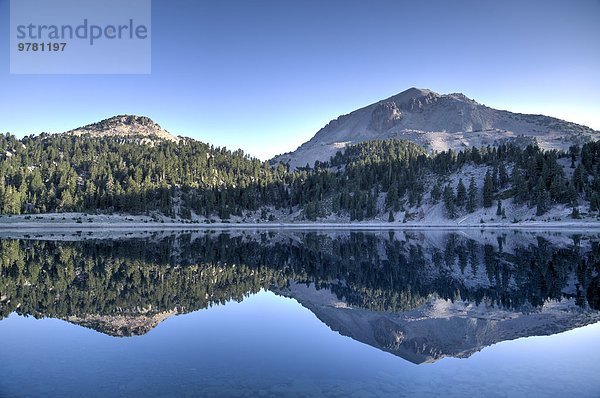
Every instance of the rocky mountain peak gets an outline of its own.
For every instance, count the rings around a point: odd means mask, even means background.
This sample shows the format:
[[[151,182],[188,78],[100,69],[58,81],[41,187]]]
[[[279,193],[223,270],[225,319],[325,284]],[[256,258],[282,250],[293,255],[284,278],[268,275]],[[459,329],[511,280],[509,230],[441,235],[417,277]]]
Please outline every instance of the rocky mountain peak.
[[[427,89],[419,89],[413,87],[389,98],[389,99],[380,102],[379,104],[384,103],[393,102],[400,109],[411,112],[422,112],[425,106],[430,105],[438,101],[441,96],[439,94]]]
[[[172,135],[151,119],[145,116],[129,115],[119,115],[69,131],[66,133],[79,136],[84,135],[89,135],[97,137],[106,136],[137,136],[150,137],[154,136],[160,139],[172,141],[177,141],[177,138]]]
[[[503,143],[511,140],[526,143],[536,142],[543,149],[564,150],[574,144],[580,145],[588,140],[598,139],[599,133],[588,127],[547,116],[520,114],[491,108],[478,103],[472,99],[461,93],[439,94],[431,90],[412,87],[398,94],[338,117],[316,133],[314,137],[292,152],[277,156],[271,161],[289,163],[292,168],[303,166],[307,164],[313,165],[316,160],[325,161],[348,145],[371,140],[400,139],[412,141],[430,151],[460,150],[474,146],[478,147]]]
[[[428,89],[424,89],[412,87],[395,95],[389,98],[396,100],[404,100],[412,98],[418,98],[430,96],[435,96],[439,97],[440,95]]]

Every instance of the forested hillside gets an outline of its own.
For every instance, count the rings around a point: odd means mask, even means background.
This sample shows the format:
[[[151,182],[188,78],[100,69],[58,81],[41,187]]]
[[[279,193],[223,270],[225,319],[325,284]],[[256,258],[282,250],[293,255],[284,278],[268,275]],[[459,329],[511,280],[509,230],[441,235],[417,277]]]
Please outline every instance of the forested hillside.
[[[474,148],[430,154],[416,144],[399,140],[371,141],[351,146],[328,161],[292,171],[284,164],[271,165],[237,151],[231,151],[189,139],[175,141],[144,137],[96,137],[65,134],[30,136],[20,139],[8,135],[0,135],[0,213],[5,215],[65,212],[151,214],[193,220],[253,215],[273,221],[287,215],[295,220],[313,220],[336,217],[342,220],[365,220],[384,217],[387,222],[422,218],[424,209],[443,203],[445,217],[451,219],[490,207],[499,217],[512,218],[505,211],[507,204],[531,207],[539,217],[558,205],[570,208],[575,219],[583,214],[596,215],[600,207],[600,143],[590,142],[581,147],[572,146],[568,152],[544,151],[533,145],[523,148],[508,143],[497,147]]]

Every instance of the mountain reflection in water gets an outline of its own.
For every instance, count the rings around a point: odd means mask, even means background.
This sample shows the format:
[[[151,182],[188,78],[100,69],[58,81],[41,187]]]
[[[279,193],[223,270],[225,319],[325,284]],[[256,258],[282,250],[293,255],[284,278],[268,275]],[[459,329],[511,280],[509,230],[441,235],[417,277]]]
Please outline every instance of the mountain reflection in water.
[[[328,233],[304,231],[271,232],[243,230],[224,232],[200,232],[121,239],[85,239],[78,234],[70,240],[0,239],[0,320],[12,313],[63,319],[111,336],[121,337],[145,334],[169,316],[188,313],[232,300],[239,301],[263,289],[294,299],[310,310],[332,330],[415,363],[432,362],[446,356],[466,357],[496,342],[528,336],[553,334],[600,321],[600,239],[597,235],[519,231],[476,231],[452,232],[434,231],[336,232]]]

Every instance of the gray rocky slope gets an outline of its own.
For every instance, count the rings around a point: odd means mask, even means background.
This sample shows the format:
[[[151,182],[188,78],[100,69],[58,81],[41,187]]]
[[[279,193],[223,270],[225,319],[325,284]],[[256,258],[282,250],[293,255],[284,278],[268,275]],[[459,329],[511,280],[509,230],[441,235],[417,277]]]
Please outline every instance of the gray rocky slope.
[[[508,140],[517,140],[523,143],[529,143],[535,139],[542,149],[566,149],[575,143],[579,144],[600,137],[600,133],[588,127],[547,116],[514,113],[503,110],[498,110],[482,105],[460,93],[446,94],[442,95],[426,89],[409,88],[410,89],[337,118],[318,131],[314,137],[294,151],[274,157],[271,162],[284,161],[294,168],[308,165],[312,166],[316,160],[325,161],[347,145],[375,139],[389,139],[393,138],[410,140],[432,151],[459,150],[466,147],[492,145]]]

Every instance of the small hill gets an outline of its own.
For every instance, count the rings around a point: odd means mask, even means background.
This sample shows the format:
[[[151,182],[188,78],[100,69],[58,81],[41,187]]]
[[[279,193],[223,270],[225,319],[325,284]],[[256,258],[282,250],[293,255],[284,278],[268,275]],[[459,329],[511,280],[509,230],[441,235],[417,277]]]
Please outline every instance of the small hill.
[[[111,137],[120,136],[126,137],[131,136],[156,137],[160,139],[177,142],[179,140],[148,117],[132,115],[119,115],[66,132],[66,134],[70,134],[78,136],[87,135],[98,137],[111,136]]]

